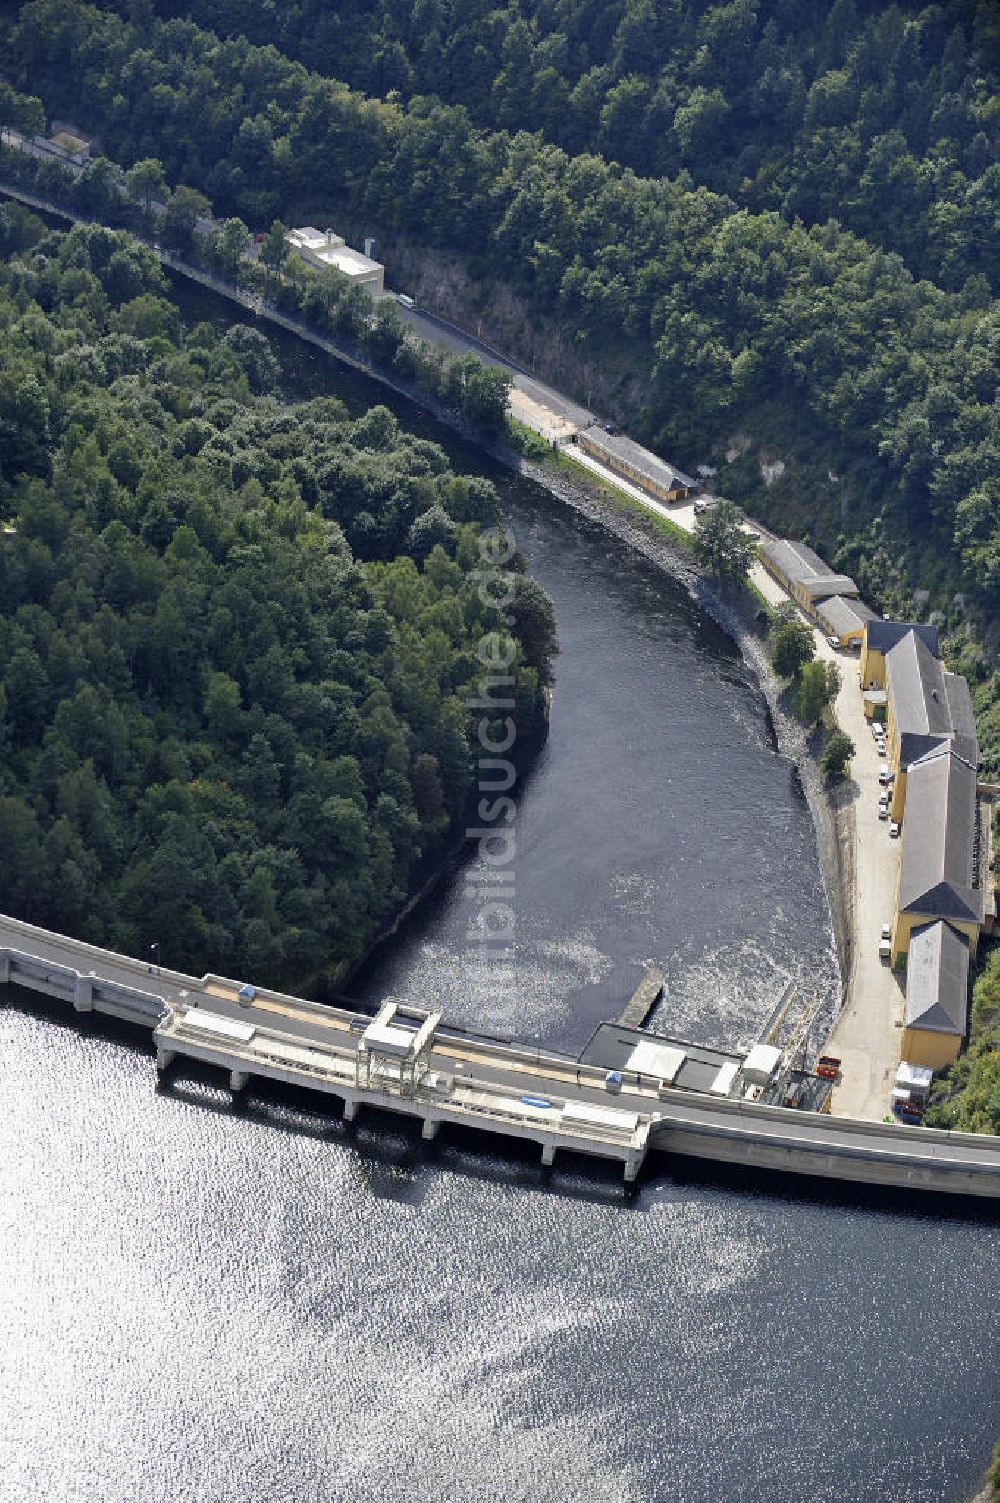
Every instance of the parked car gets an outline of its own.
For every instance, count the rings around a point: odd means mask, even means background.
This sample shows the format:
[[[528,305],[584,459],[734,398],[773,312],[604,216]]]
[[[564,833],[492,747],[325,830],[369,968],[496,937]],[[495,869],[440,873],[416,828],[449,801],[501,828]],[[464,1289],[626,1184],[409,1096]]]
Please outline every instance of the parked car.
[[[891,931],[892,927],[890,922],[882,925],[881,930],[881,939],[884,941],[888,941],[891,937]]]
[[[839,650],[841,645],[839,637],[832,635],[828,635],[827,638],[828,645],[835,650]]]
[[[821,1078],[835,1080],[839,1078],[841,1063],[840,1058],[826,1055],[820,1055],[817,1061],[814,1073]]]
[[[890,821],[889,828],[889,834],[891,838],[898,838],[900,831],[899,823],[895,821]]]
[[[891,961],[892,951],[891,941],[887,940],[881,940],[879,944],[879,956],[882,961]]]
[[[884,821],[888,819],[888,805],[884,803],[880,802],[878,812],[878,816],[880,820]]]
[[[894,775],[889,767],[888,763],[882,762],[879,768],[879,783],[884,786],[888,786],[893,781]]]
[[[923,1114],[921,1106],[911,1099],[904,1099],[900,1096],[892,1101],[892,1113],[902,1122],[909,1125],[919,1125],[922,1121]]]

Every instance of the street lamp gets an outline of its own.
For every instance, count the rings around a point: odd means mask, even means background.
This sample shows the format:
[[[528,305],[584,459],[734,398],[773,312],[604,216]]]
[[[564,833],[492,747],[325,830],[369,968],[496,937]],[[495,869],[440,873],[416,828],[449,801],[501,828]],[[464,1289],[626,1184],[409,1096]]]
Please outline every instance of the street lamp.
[[[155,961],[157,974],[160,973],[160,942],[155,942],[150,945],[150,952],[151,954],[155,952]]]

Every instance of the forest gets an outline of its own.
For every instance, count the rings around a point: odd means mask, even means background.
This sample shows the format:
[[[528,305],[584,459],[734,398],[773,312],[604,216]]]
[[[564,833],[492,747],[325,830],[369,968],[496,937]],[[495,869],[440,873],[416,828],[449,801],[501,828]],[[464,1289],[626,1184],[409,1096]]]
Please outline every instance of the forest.
[[[170,183],[204,191],[220,215],[239,215],[253,229],[322,215],[457,256],[484,289],[503,284],[523,303],[529,324],[552,331],[603,375],[615,418],[690,470],[711,455],[720,488],[777,526],[808,534],[875,604],[901,611],[925,585],[960,629],[967,613],[994,646],[1000,566],[998,366],[998,30],[995,7],[774,0],[632,0],[630,5],[529,4],[482,18],[474,0],[413,0],[412,6],[202,6],[137,0],[118,12],[68,0],[27,0],[2,40],[9,76],[54,115],[82,121],[121,166],[158,158]],[[789,459],[789,480],[769,488],[743,450],[746,433],[772,439]],[[992,667],[972,646],[961,664],[993,703]],[[547,69],[551,86],[578,104],[546,112],[536,95]],[[628,126],[612,131],[618,91],[647,100],[621,109]],[[268,28],[286,50],[252,41]],[[458,47],[448,69],[434,59]]]
[[[473,783],[475,718],[466,707],[482,679],[479,645],[491,631],[513,634],[517,745],[526,755],[543,726],[555,641],[551,605],[513,555],[509,620],[477,587],[481,529],[496,522],[497,494],[488,480],[453,473],[441,448],[405,433],[388,409],[376,406],[354,419],[331,397],[297,404],[283,398],[281,368],[268,340],[248,326],[184,328],[154,255],[124,232],[91,225],[58,235],[10,203],[0,208],[0,837],[0,910],[134,954],[160,943],[164,962],[288,983],[361,956],[426,871],[461,834]]]
[[[710,3],[687,0],[517,0],[498,6],[478,0],[355,0],[333,6],[323,0],[156,0],[153,10],[164,19],[186,17],[222,36],[268,45],[366,94],[403,100],[429,96],[466,108],[477,125],[538,132],[569,155],[598,154],[646,177],[675,177],[682,173],[755,212],[772,209],[812,224],[833,217],[861,236],[898,253],[915,273],[958,291],[970,275],[984,274],[996,293],[1000,251],[993,233],[1000,183],[995,134],[1000,107],[989,68],[1000,40],[1000,18],[990,4],[885,5],[856,0]]]

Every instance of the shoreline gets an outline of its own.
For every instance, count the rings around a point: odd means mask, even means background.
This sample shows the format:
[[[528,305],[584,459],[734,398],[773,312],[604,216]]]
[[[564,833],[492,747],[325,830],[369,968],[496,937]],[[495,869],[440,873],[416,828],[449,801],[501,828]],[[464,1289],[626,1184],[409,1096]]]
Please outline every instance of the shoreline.
[[[715,591],[707,578],[655,522],[652,510],[646,526],[638,505],[623,494],[620,506],[606,489],[590,484],[583,466],[572,478],[554,475],[544,463],[527,458],[505,442],[476,431],[427,392],[380,367],[363,353],[321,335],[269,305],[261,305],[239,288],[185,262],[129,231],[153,252],[163,267],[226,299],[255,321],[270,323],[366,375],[417,406],[508,469],[542,486],[549,494],[607,530],[686,586],[693,600],[731,638],[756,676],[767,710],[778,751],[795,765],[812,819],[840,974],[840,1004],[831,1026],[845,1005],[857,940],[852,886],[843,854],[849,850],[853,867],[853,818],[826,785],[806,733],[781,705],[780,687],[752,624],[751,605],[755,598],[748,589],[728,601]],[[76,223],[97,223],[16,186],[0,181],[0,193],[33,208]],[[407,903],[396,921],[401,922],[445,874],[447,861]],[[388,932],[378,938],[367,956],[348,971],[346,981],[361,970]]]
[[[831,1024],[835,1023],[847,999],[857,942],[854,896],[854,817],[846,780],[831,787],[825,782],[811,736],[782,704],[782,686],[774,673],[754,624],[757,600],[748,588],[726,598],[652,520],[647,528],[626,497],[620,510],[606,492],[588,486],[587,473],[581,466],[579,479],[552,475],[543,463],[528,460],[505,446],[480,443],[492,457],[546,489],[554,497],[606,529],[689,589],[693,601],[730,637],[753,672],[764,699],[777,751],[795,766],[812,819],[840,974],[840,1002]]]

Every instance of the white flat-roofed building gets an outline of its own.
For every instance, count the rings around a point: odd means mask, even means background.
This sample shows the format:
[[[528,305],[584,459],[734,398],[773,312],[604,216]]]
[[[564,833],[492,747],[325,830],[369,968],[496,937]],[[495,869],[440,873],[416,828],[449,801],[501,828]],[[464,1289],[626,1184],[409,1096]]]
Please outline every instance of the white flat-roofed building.
[[[632,1071],[659,1079],[667,1084],[673,1083],[686,1058],[685,1051],[651,1039],[644,1039],[633,1048],[626,1063],[626,1069]]]
[[[781,1062],[781,1050],[775,1046],[759,1043],[754,1045],[746,1057],[743,1066],[743,1076],[750,1083],[764,1085],[770,1082],[776,1074]]]
[[[384,266],[369,256],[348,246],[343,238],[330,229],[320,231],[310,225],[291,230],[286,236],[286,244],[308,264],[318,269],[333,268],[346,277],[351,284],[363,287],[376,299],[382,296],[384,291]]]

